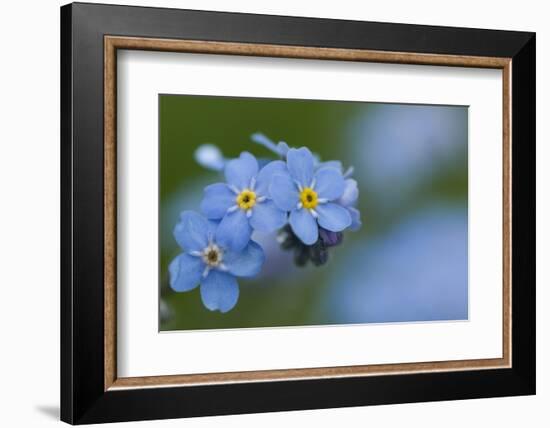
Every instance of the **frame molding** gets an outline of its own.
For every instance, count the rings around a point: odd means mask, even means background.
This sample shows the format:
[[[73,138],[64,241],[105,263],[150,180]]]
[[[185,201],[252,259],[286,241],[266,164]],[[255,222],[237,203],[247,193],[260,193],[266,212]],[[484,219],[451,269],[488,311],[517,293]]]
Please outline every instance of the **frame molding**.
[[[70,423],[88,423],[377,404],[531,394],[535,391],[535,35],[530,33],[393,24],[87,4],[74,4],[61,7],[61,288],[61,419]],[[166,51],[457,66],[499,68],[503,70],[503,184],[503,244],[504,291],[503,355],[502,359],[361,366],[116,379],[116,49],[162,50]]]
[[[105,35],[104,40],[104,151],[105,215],[104,226],[104,265],[105,385],[105,390],[127,388],[203,385],[224,383],[347,377],[446,371],[505,368],[511,367],[511,219],[511,203],[510,199],[511,181],[510,147],[511,99],[511,58],[388,52],[365,50],[240,43],[125,37]],[[116,374],[116,218],[116,113],[117,53],[119,49],[231,55],[241,55],[365,62],[374,62],[487,68],[502,69],[503,93],[503,327],[503,358],[392,364],[366,365],[218,373],[120,378]]]

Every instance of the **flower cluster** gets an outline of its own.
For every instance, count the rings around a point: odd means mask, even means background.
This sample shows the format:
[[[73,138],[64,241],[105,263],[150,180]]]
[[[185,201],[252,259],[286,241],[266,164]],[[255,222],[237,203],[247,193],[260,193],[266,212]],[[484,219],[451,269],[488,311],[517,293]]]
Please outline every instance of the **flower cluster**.
[[[183,212],[174,231],[175,239],[184,252],[173,260],[169,268],[171,288],[179,292],[192,290],[199,285],[203,303],[208,309],[226,312],[233,308],[238,301],[239,289],[236,277],[253,277],[259,273],[265,259],[263,248],[251,238],[254,232],[275,233],[282,249],[294,251],[294,260],[299,267],[310,261],[317,266],[327,263],[329,249],[342,243],[344,229],[357,230],[361,225],[358,211],[355,207],[358,197],[357,182],[351,178],[352,168],[344,172],[340,161],[320,162],[307,147],[291,148],[284,142],[276,144],[262,134],[253,134],[252,140],[266,147],[279,156],[278,160],[258,159],[248,152],[242,152],[238,158],[226,160],[216,146],[202,145],[195,154],[197,162],[207,168],[224,173],[225,181],[206,186],[200,208],[202,215],[191,211]]]

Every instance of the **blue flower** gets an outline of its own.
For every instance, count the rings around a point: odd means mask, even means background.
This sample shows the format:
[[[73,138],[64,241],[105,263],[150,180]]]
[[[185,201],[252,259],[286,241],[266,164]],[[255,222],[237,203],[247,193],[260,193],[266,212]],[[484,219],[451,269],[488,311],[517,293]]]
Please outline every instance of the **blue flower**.
[[[299,149],[289,149],[286,157],[288,172],[278,171],[273,175],[269,189],[274,202],[279,208],[290,212],[289,222],[293,232],[297,235],[304,244],[311,245],[317,241],[319,236],[318,225],[327,230],[334,232],[342,231],[351,225],[352,219],[348,210],[334,201],[338,200],[343,194],[346,186],[344,178],[340,170],[330,166],[323,167],[315,171],[315,160],[309,149],[303,147]]]
[[[235,251],[239,251],[245,248],[250,239],[253,229],[267,233],[275,231],[286,224],[287,218],[286,211],[277,207],[271,199],[269,192],[269,184],[274,173],[286,171],[286,167],[284,161],[273,161],[269,163],[260,170],[256,158],[248,152],[242,152],[239,158],[228,161],[225,166],[224,172],[227,183],[217,183],[206,187],[201,205],[201,210],[209,220],[221,220],[217,232],[219,243]]]
[[[226,160],[225,160],[221,151],[218,147],[212,144],[203,144],[197,148],[194,153],[194,157],[197,163],[207,169],[216,171],[220,171],[224,168]]]
[[[195,288],[200,284],[200,293],[204,306],[212,311],[218,310],[223,313],[232,309],[237,302],[239,295],[239,288],[236,277],[252,277],[258,274],[264,262],[265,257],[262,248],[253,241],[249,241],[242,251],[238,252],[233,251],[221,244],[218,238],[219,228],[217,222],[209,221],[200,214],[190,211],[181,212],[180,220],[174,230],[174,236],[178,244],[185,252],[177,256],[169,265],[170,285],[173,290],[179,292],[189,291]]]

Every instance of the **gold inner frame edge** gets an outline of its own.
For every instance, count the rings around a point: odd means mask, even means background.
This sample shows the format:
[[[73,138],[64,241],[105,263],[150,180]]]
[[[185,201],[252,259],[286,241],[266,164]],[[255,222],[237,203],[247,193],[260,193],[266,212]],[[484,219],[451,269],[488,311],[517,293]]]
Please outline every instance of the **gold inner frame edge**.
[[[511,367],[511,316],[511,185],[512,181],[511,162],[511,58],[432,54],[297,46],[167,39],[133,37],[105,36],[104,41],[104,390],[201,385],[210,384],[297,380],[321,378],[358,377],[363,376],[506,368]],[[503,349],[501,358],[411,363],[365,365],[235,372],[117,378],[116,337],[117,333],[116,314],[116,176],[116,127],[117,49],[252,56],[405,64],[489,68],[502,69],[503,93],[503,256]]]

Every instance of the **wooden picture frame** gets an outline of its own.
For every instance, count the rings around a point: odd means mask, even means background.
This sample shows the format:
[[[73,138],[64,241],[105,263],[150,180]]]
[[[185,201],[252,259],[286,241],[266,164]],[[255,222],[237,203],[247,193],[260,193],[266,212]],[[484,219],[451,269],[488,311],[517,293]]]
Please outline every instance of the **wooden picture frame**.
[[[72,424],[331,407],[528,394],[535,393],[535,34],[529,33],[329,20],[86,4],[74,4],[61,7],[62,192],[61,395],[61,419]],[[503,289],[502,358],[395,364],[369,365],[126,378],[117,376],[116,363],[116,51],[120,49],[393,63],[501,69],[503,74]]]

